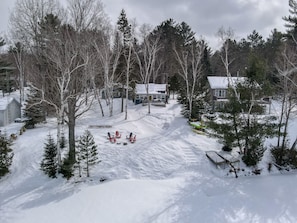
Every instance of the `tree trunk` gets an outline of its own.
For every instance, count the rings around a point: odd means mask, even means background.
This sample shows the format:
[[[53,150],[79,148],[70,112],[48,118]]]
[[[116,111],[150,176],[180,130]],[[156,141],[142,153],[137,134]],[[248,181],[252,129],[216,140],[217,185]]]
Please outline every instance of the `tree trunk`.
[[[150,102],[149,87],[149,83],[145,83],[146,93],[148,108],[148,114],[150,114]]]
[[[245,140],[245,144],[244,155],[247,156],[247,153],[250,148],[249,144],[250,146],[248,134],[246,134]],[[250,118],[248,116],[247,124],[248,125],[244,127],[246,128],[249,133],[250,131]]]
[[[131,54],[132,46],[130,42],[129,47],[129,52],[127,61],[126,72],[126,97],[125,112],[125,120],[127,120],[128,112],[128,105],[129,89],[129,79],[130,73],[129,75],[130,69]]]
[[[124,88],[124,84],[122,84],[121,100],[121,113],[125,112],[124,111],[124,91],[125,93]]]
[[[243,152],[246,152],[242,150],[242,147],[240,143],[240,139],[238,127],[237,120],[237,116],[236,118],[235,114],[232,115],[233,121],[234,129],[237,142],[238,147],[239,147],[241,155]]]
[[[109,106],[109,116],[112,117],[113,115],[113,96],[112,96],[109,103],[110,103]]]
[[[281,136],[281,131],[284,114],[285,100],[285,95],[283,96],[282,105],[280,117],[278,128],[278,131],[277,140],[278,138],[277,143],[277,148],[281,147],[280,146]]]
[[[92,78],[92,84],[94,89],[94,93],[100,107],[102,117],[104,117],[104,112],[100,98],[100,96],[98,92],[99,90],[97,88],[96,84],[94,80],[94,78]]]
[[[60,143],[59,143],[61,139],[61,132],[62,126],[62,122],[60,114],[59,113],[57,120],[58,123],[57,128],[57,163],[59,168],[60,168],[62,163],[61,158],[61,154]]]
[[[89,177],[90,176],[89,171],[89,167],[90,163],[89,165],[89,160],[87,156],[86,165],[86,169],[87,177]]]
[[[290,112],[289,110],[286,114],[284,127],[283,138],[281,148],[284,149],[285,149],[286,145],[288,132],[286,131],[288,131],[288,127],[289,119]]]
[[[74,164],[76,160],[75,153],[75,119],[76,121],[75,114],[75,99],[69,99],[68,104],[68,131],[69,149],[69,162],[70,160],[71,164]]]

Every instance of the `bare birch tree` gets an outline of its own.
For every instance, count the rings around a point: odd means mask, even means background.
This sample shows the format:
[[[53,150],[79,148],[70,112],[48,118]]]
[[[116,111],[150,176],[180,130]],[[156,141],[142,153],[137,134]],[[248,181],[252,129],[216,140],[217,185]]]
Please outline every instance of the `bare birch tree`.
[[[104,86],[103,79],[101,71],[101,67],[98,63],[98,57],[97,52],[94,48],[92,42],[88,51],[89,52],[85,51],[82,55],[83,58],[88,58],[89,64],[88,62],[88,66],[85,67],[85,72],[89,77],[89,81],[90,85],[89,87],[92,92],[93,92],[94,96],[98,103],[100,108],[102,117],[104,117],[105,116],[104,111],[102,104],[100,95],[100,91]],[[91,31],[86,35],[88,35],[87,39],[91,39],[98,38],[95,36],[100,35],[96,33],[98,32]]]
[[[148,114],[150,114],[150,110],[151,98],[149,98],[149,85],[151,80],[152,82],[152,78],[153,74],[157,72],[157,66],[156,68],[157,60],[157,54],[161,48],[162,47],[160,43],[159,38],[158,36],[151,36],[150,33],[151,28],[147,25],[145,24],[140,28],[141,40],[142,42],[138,50],[134,48],[133,47],[136,58],[136,59],[139,69],[139,73],[141,81],[145,86],[146,93],[147,97],[148,107]]]
[[[189,118],[191,118],[192,112],[193,100],[195,96],[195,94],[194,94],[198,84],[202,77],[202,73],[201,69],[202,69],[201,59],[202,59],[205,46],[202,41],[194,41],[188,46],[183,47],[183,49],[178,51],[175,46],[174,49],[175,55],[180,69],[178,70],[178,74],[182,77],[185,82],[186,88],[186,93],[189,106]]]
[[[133,47],[131,42],[129,42],[128,51],[128,55],[125,55],[126,63],[126,93],[125,110],[125,120],[127,120],[128,116],[128,102],[129,94],[130,72],[131,63],[132,47]]]
[[[15,3],[14,9],[10,15],[9,26],[9,36],[13,45],[18,44],[23,47],[15,48],[14,53],[15,60],[20,76],[20,92],[23,91],[24,78],[25,74],[24,63],[24,47],[26,47],[27,53],[32,55],[31,60],[33,59],[37,61],[36,64],[42,64],[41,58],[42,44],[42,38],[40,32],[40,24],[43,19],[49,14],[62,15],[62,9],[59,4],[58,0],[17,0]],[[39,75],[46,75],[40,69],[39,71]],[[21,100],[23,100],[25,95],[21,92]]]
[[[18,0],[15,2],[15,6],[10,16],[9,27],[10,32],[12,37],[17,40],[21,40],[28,46],[36,46],[39,41],[39,34],[40,29],[39,24],[44,18],[47,14],[53,14],[57,15],[62,19],[62,8],[57,0]],[[35,48],[31,48],[32,50]]]
[[[230,28],[227,29],[227,30],[223,27],[221,27],[216,34],[222,44],[222,51],[220,55],[221,60],[225,68],[227,77],[228,76],[231,75],[230,72],[229,68],[230,64],[234,61],[234,59],[230,59],[229,45],[231,40],[234,38],[234,31]]]
[[[91,77],[86,73],[94,68],[88,68],[90,55],[95,52],[88,35],[89,30],[98,30],[103,27],[108,27],[107,18],[104,13],[102,3],[98,0],[82,0],[84,1],[72,0],[68,0],[68,11],[60,8],[57,1],[53,0],[18,0],[14,12],[11,16],[11,25],[12,33],[22,40],[30,47],[31,53],[37,62],[32,62],[32,73],[29,77],[32,87],[42,93],[42,96],[39,103],[46,103],[52,106],[56,112],[57,122],[57,141],[60,142],[64,121],[68,123],[69,137],[69,160],[72,165],[75,161],[75,120],[89,108],[91,101],[85,104],[88,97],[83,97],[89,85]],[[58,142],[58,157],[59,165],[61,165],[61,154]],[[63,21],[70,21],[64,24]],[[39,66],[34,67],[35,63]]]
[[[80,32],[86,30],[102,30],[106,28],[109,24],[108,18],[105,12],[104,13],[104,8],[102,2],[99,0],[67,0],[68,2],[68,6],[69,22],[74,28],[77,32]]]
[[[104,116],[104,112],[102,106],[99,94],[98,93],[100,90],[101,86],[98,86],[98,80],[101,80],[100,73],[97,71],[102,70],[98,66],[98,56],[96,53],[97,51],[94,47],[92,39],[95,41],[95,39],[98,40],[99,36],[101,36],[104,31],[109,29],[110,25],[108,17],[104,11],[103,3],[99,0],[68,0],[68,7],[69,21],[76,31],[77,32],[82,33],[84,32],[85,37],[88,38],[89,45],[89,52],[85,52],[83,55],[84,58],[88,57],[89,65],[85,69],[86,73],[90,78],[91,83],[97,100],[100,107],[102,116]],[[97,41],[97,47],[99,44]]]
[[[227,78],[228,76],[228,81],[231,82],[232,80],[230,77],[232,76],[229,68],[232,63],[234,60],[234,58],[231,59],[230,56],[230,42],[234,37],[234,32],[229,26],[228,30],[223,27],[221,27],[216,34],[222,44],[222,49],[220,55],[221,60],[224,66],[226,73]],[[239,101],[239,95],[236,89],[236,84],[234,83],[229,83],[230,87],[232,87],[233,90],[235,94]]]
[[[113,116],[113,92],[114,84],[116,83],[117,79],[116,75],[116,71],[119,61],[120,56],[121,54],[122,48],[121,44],[115,42],[113,45],[112,41],[112,37],[115,36],[110,34],[111,33],[116,33],[111,30],[106,30],[107,32],[103,35],[99,35],[97,39],[93,39],[92,43],[94,47],[96,50],[98,57],[98,59],[102,67],[104,80],[104,87],[106,100],[107,104],[109,107],[109,116]],[[119,40],[116,38],[114,38],[114,40]]]
[[[281,111],[279,119],[278,138],[277,147],[283,149],[287,148],[288,128],[289,120],[296,105],[297,99],[297,79],[296,75],[297,71],[297,62],[295,49],[288,46],[285,46],[284,50],[283,50],[281,59],[278,65],[276,65],[278,73],[280,77],[280,82],[283,86],[280,86],[281,90],[281,96],[282,102]],[[292,146],[292,147],[296,147],[297,136]]]
[[[77,93],[74,88],[73,84],[75,77],[77,71],[83,68],[87,65],[88,61],[81,60],[80,56],[79,47],[78,47],[80,43],[76,37],[74,32],[71,28],[66,25],[61,28],[59,35],[55,35],[50,38],[48,35],[48,39],[46,49],[44,52],[44,56],[47,60],[51,67],[48,75],[48,79],[50,80],[50,91],[44,92],[43,88],[38,90],[43,91],[43,97],[42,101],[51,105],[55,108],[57,119],[57,142],[61,141],[63,125],[65,118],[64,113],[73,111],[69,107],[69,101],[77,98]],[[76,148],[72,148],[69,144],[69,149],[70,158],[75,160],[74,156],[75,152],[73,150]],[[59,165],[61,165],[61,156],[59,143],[57,145],[58,154],[59,158],[58,159]],[[74,128],[69,125],[69,137],[74,134],[75,133],[70,130]],[[71,120],[68,117],[68,125]],[[53,91],[54,95],[49,94]],[[70,138],[69,139],[69,143],[72,142]],[[75,138],[73,141],[75,142]]]
[[[93,32],[93,31],[102,32],[110,27],[107,15],[104,13],[102,2],[99,0],[68,0],[68,12],[69,16],[68,21],[74,28],[75,33],[74,50],[73,52],[77,52],[78,56],[77,64],[80,64],[79,69],[75,69],[69,94],[73,96],[68,99],[68,108],[66,112],[68,118],[67,122],[69,130],[69,157],[71,162],[75,162],[75,120],[90,108],[92,101],[86,103],[88,98],[85,94],[89,87],[90,82],[96,68],[95,64],[90,62],[90,58],[94,59],[94,46],[89,34]],[[83,110],[82,105],[87,103],[87,105]],[[92,74],[87,72],[92,71]]]

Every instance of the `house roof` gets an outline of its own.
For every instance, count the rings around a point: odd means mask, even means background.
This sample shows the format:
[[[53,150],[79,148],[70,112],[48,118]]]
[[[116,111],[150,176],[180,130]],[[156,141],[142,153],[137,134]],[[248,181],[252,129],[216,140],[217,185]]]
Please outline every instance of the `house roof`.
[[[156,84],[150,83],[148,87],[149,89],[149,94],[160,94],[160,91],[162,91],[166,92],[166,84]],[[136,84],[136,94],[146,94],[146,90],[145,85],[147,84]]]
[[[5,98],[0,98],[0,110],[5,110],[9,104],[13,101],[16,101],[16,103],[19,103],[15,98],[11,97],[3,97]]]
[[[229,83],[231,86],[235,86],[239,83],[243,83],[246,79],[246,77],[236,77],[218,76],[208,76],[207,78],[211,89],[227,89],[229,87]]]

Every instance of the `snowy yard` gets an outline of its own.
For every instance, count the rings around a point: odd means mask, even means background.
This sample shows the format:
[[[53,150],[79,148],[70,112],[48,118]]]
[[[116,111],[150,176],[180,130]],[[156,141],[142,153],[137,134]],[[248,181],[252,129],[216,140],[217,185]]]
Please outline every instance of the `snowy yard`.
[[[0,180],[0,223],[80,223],[84,222],[93,223],[154,223],[241,222],[297,222],[297,173],[279,173],[275,170],[268,174],[267,167],[268,152],[260,166],[263,170],[261,175],[252,175],[247,168],[237,178],[226,170],[216,168],[205,155],[205,151],[220,151],[221,146],[215,139],[194,133],[180,113],[181,107],[176,101],[171,99],[166,107],[151,107],[151,115],[147,115],[147,106],[129,104],[128,120],[124,120],[124,114],[118,113],[112,118],[106,117],[100,118],[99,108],[95,104],[90,111],[78,120],[76,132],[77,136],[81,135],[87,128],[92,133],[98,146],[100,163],[91,169],[91,178],[81,178],[75,177],[68,181],[62,178],[50,179],[41,172],[39,168],[43,152],[43,146],[46,138],[49,133],[55,136],[55,119],[48,120],[47,124],[42,124],[18,137],[13,146],[15,154],[10,174]],[[118,131],[123,135],[114,145],[107,140],[107,131],[113,134]],[[0,129],[9,133],[15,131],[20,127],[20,123],[15,123],[10,126]],[[133,144],[127,141],[126,137],[131,132],[137,136],[137,140]],[[290,129],[296,134],[296,120],[291,120]],[[112,128],[95,128],[96,125],[109,126]],[[119,106],[116,102],[116,110],[119,111]],[[103,182],[99,182],[102,178],[107,179]]]

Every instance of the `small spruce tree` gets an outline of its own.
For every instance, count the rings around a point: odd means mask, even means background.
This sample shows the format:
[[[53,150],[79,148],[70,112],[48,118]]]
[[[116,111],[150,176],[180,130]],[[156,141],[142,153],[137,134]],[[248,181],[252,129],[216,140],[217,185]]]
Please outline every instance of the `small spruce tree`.
[[[36,123],[37,124],[42,122],[46,120],[45,119],[44,104],[39,102],[41,97],[40,92],[36,91],[35,89],[31,88],[29,93],[28,98],[26,101],[26,106],[24,110],[24,116],[30,119],[26,122],[26,128],[34,128]]]
[[[82,169],[86,171],[86,174],[88,178],[90,175],[90,166],[94,165],[94,164],[98,163],[98,158],[97,145],[96,145],[93,137],[90,131],[86,130],[82,136],[80,136],[80,137],[77,144],[77,160],[80,167],[82,167]]]
[[[57,164],[57,147],[55,143],[53,137],[52,139],[51,135],[48,135],[47,142],[45,143],[44,152],[44,156],[40,166],[42,171],[47,175],[52,178],[56,178],[57,176],[58,165]]]
[[[13,157],[14,155],[13,151],[11,148],[11,143],[7,138],[5,135],[1,135],[0,138],[0,178],[6,174],[9,173],[9,167],[11,166]]]
[[[73,172],[73,162],[69,157],[65,157],[63,160],[61,167],[59,171],[63,176],[65,178],[68,180],[74,175]]]

